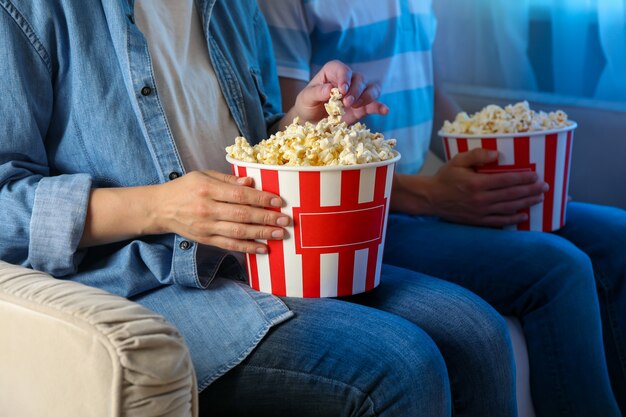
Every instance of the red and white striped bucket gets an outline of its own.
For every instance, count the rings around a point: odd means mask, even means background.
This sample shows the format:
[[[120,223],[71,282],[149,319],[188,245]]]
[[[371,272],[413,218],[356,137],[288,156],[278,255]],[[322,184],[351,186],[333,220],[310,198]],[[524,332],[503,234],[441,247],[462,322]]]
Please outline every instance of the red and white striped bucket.
[[[476,170],[479,172],[488,173],[535,171],[540,179],[549,184],[550,190],[544,194],[544,201],[522,211],[528,214],[528,220],[524,222],[508,228],[513,230],[538,231],[550,232],[565,226],[568,195],[569,179],[573,132],[577,125],[573,122],[572,125],[561,129],[523,134],[469,135],[451,134],[440,131],[439,135],[443,140],[446,157],[449,161],[457,154],[477,148],[482,148],[499,151],[499,158],[497,163],[489,164]]]
[[[281,296],[314,298],[345,296],[361,293],[375,288],[379,283],[390,195],[395,164],[399,159],[399,155],[391,160],[363,165],[316,167],[274,166],[243,162],[226,157],[233,167],[234,176],[253,178],[255,188],[281,195],[285,205],[279,209],[293,220],[286,229],[288,237],[281,241],[261,241],[269,246],[268,255],[246,254],[250,286],[256,290]]]

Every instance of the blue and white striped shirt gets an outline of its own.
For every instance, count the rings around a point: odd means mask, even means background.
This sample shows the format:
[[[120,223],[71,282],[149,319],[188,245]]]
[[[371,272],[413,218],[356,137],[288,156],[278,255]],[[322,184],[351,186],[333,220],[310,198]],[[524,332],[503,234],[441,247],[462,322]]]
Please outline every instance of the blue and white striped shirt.
[[[431,134],[433,114],[433,85],[432,48],[436,27],[431,0],[257,0],[270,26],[279,76],[307,81],[328,61],[338,59],[351,66],[353,70],[362,73],[368,82],[378,82],[383,90],[380,100],[391,108],[388,116],[370,115],[363,120],[371,130],[383,132],[387,138],[398,138],[398,150],[403,156],[397,168],[402,173],[415,173],[421,168],[428,148]]]

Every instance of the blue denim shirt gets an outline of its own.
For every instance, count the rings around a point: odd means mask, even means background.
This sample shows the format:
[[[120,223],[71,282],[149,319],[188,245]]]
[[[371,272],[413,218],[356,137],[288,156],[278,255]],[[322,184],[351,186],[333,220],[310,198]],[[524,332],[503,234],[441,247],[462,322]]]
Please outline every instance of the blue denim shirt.
[[[183,237],[174,235],[149,236],[85,250],[77,249],[84,225],[90,189],[96,187],[123,187],[162,183],[184,172],[157,90],[145,38],[133,22],[133,0],[30,0],[0,0],[0,231],[0,259],[50,273],[58,278],[75,280],[138,301],[164,315],[180,329],[190,348],[201,389],[243,359],[270,327],[292,315],[279,299],[250,290],[246,285],[230,278],[238,276],[226,253],[216,249],[187,243]],[[242,134],[257,141],[267,136],[267,130],[280,116],[279,92],[267,29],[254,0],[197,0],[211,59],[233,118]],[[206,259],[202,265],[195,259]]]

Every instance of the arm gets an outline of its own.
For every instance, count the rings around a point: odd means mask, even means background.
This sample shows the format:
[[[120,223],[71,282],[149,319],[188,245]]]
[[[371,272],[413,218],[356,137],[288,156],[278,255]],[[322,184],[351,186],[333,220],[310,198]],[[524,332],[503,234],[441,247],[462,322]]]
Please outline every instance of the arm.
[[[283,228],[290,220],[281,213],[265,209],[282,206],[282,201],[277,195],[252,189],[252,178],[239,178],[213,171],[200,172],[196,171],[164,184],[138,187],[93,189],[90,196],[84,231],[80,243],[81,247],[100,245],[153,234],[175,233],[200,243],[234,251],[254,253],[267,253],[267,247],[253,239],[273,240],[281,239],[285,236]]]
[[[3,233],[0,242],[0,259],[45,271],[57,276],[62,276],[75,272],[80,256],[76,251],[82,230],[85,210],[92,178],[83,174],[51,176],[44,142],[50,125],[53,108],[53,91],[52,86],[53,70],[48,51],[36,38],[26,36],[21,26],[7,13],[0,13],[0,25],[3,29],[3,35],[0,39],[0,92],[0,174],[0,227]]]

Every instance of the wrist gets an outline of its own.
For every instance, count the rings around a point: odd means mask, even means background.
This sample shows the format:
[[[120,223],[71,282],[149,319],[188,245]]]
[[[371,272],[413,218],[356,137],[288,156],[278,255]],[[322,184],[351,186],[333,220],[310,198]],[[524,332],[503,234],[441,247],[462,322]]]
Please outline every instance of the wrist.
[[[168,226],[167,194],[168,183],[141,187],[140,197],[137,199],[138,204],[136,214],[142,219],[139,223],[137,232],[141,235],[154,235],[170,233],[170,229]]]
[[[279,131],[285,129],[285,127],[289,125],[293,122],[294,118],[299,116],[296,110],[295,106],[292,106],[290,110],[280,119],[276,126],[277,126],[276,131]]]

